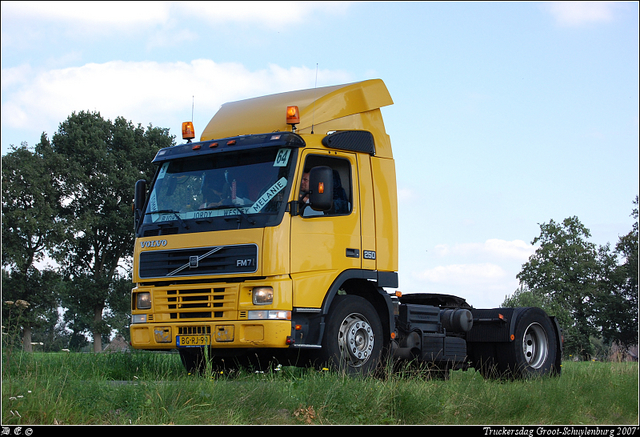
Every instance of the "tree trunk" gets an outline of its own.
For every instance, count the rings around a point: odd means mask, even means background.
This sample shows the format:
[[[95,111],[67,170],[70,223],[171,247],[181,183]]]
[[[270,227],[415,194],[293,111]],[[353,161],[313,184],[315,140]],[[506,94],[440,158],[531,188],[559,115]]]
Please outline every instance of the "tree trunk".
[[[102,352],[102,345],[100,328],[102,320],[102,313],[103,309],[102,306],[96,306],[94,310],[94,327],[93,331],[94,343],[94,352]]]
[[[23,336],[22,340],[23,344],[23,348],[24,352],[33,352],[32,343],[32,331],[31,327],[24,327],[23,330]]]

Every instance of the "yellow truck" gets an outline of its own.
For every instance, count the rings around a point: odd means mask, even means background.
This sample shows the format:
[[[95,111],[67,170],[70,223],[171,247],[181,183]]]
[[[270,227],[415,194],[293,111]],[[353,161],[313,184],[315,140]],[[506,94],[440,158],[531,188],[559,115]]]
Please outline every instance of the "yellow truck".
[[[131,343],[134,348],[150,350],[178,350],[188,371],[202,371],[207,364],[219,369],[247,365],[259,369],[273,364],[330,366],[351,373],[370,374],[389,360],[425,363],[442,372],[473,367],[487,376],[559,374],[563,334],[555,319],[537,308],[475,309],[461,297],[427,293],[401,294],[398,289],[398,221],[395,167],[390,139],[386,132],[380,108],[394,103],[382,79],[282,93],[223,104],[196,142],[192,123],[183,123],[183,144],[159,150],[153,162],[158,168],[152,181],[138,181],[135,188],[135,241],[132,298]]]

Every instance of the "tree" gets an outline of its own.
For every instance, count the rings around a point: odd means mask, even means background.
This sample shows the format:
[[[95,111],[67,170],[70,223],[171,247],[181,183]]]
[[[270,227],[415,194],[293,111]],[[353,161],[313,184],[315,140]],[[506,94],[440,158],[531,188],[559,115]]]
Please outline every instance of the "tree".
[[[554,301],[550,295],[546,295],[536,290],[529,290],[526,285],[522,284],[511,296],[506,296],[501,306],[505,308],[514,307],[538,307],[544,310],[546,313],[555,317],[560,325],[565,327],[573,324],[571,315],[567,310]]]
[[[591,352],[590,337],[598,332],[594,324],[593,310],[596,299],[599,274],[598,265],[598,252],[595,245],[585,240],[591,236],[589,231],[575,216],[564,220],[561,224],[553,221],[540,225],[541,233],[532,243],[541,245],[524,265],[517,278],[532,291],[553,302],[569,316],[568,325],[564,325],[565,333],[565,345],[568,352],[579,354],[584,358],[589,358]]]
[[[59,278],[57,274],[49,269],[39,270],[35,265],[43,260],[48,251],[62,240],[62,229],[58,217],[59,213],[58,206],[62,191],[53,173],[54,163],[45,157],[38,146],[33,152],[25,142],[19,147],[11,146],[11,151],[2,158],[2,233],[3,299],[13,301],[22,300],[30,303],[21,317],[23,347],[27,351],[31,351],[31,332],[34,327],[54,326],[57,321],[57,295],[55,291]],[[41,137],[41,145],[49,144],[44,133]]]
[[[637,194],[633,203],[635,206],[632,211],[631,217],[635,220],[632,226],[632,230],[626,235],[620,238],[616,246],[616,252],[624,258],[624,261],[618,270],[622,279],[620,298],[624,303],[627,311],[629,323],[622,329],[620,338],[617,339],[623,344],[627,346],[638,343],[638,274],[639,260],[638,256],[639,248],[639,234],[638,225],[639,213],[638,211],[639,201]]]
[[[521,272],[517,276],[522,285],[511,297],[506,297],[503,306],[539,306],[558,317],[561,325],[565,328],[566,350],[570,353],[576,353],[588,358],[592,351],[592,338],[599,337],[598,342],[608,346],[616,343],[626,348],[638,343],[638,197],[636,196],[631,216],[635,219],[631,232],[621,237],[613,252],[608,244],[598,247],[586,240],[591,234],[575,217],[565,219],[561,225],[552,220],[547,224],[541,225],[541,235],[533,240],[533,245],[540,242],[540,246],[524,265]]]
[[[128,271],[127,274],[118,274],[112,284],[112,289],[109,296],[108,305],[110,310],[108,315],[105,318],[110,327],[127,340],[130,340],[130,333],[128,328],[130,324],[131,316],[131,294],[132,282],[131,271]]]
[[[58,319],[57,308],[59,300],[58,295],[60,275],[51,269],[40,271],[33,267],[25,274],[17,270],[9,271],[2,270],[3,301],[15,301],[22,300],[30,303],[21,316],[20,323],[22,330],[22,339],[23,349],[27,352],[32,352],[32,330],[49,331],[54,329]],[[2,317],[7,317],[5,312]]]
[[[11,146],[11,151],[2,157],[2,265],[25,274],[33,267],[34,263],[42,260],[47,249],[59,242],[61,237],[61,228],[57,219],[58,213],[57,207],[61,191],[52,172],[52,163],[37,150],[33,153],[25,142],[19,148]],[[41,143],[49,142],[43,133]]]
[[[608,344],[616,342],[627,348],[638,343],[638,196],[636,196],[631,216],[635,219],[631,230],[628,234],[621,237],[616,245],[614,253],[600,254],[600,263],[604,271],[600,285],[600,292],[597,316],[597,324],[601,326],[603,339]],[[622,263],[618,264],[618,257],[622,257]]]
[[[62,210],[61,217],[66,229],[66,238],[56,249],[55,254],[70,281],[67,285],[63,300],[67,308],[71,308],[76,329],[89,325],[94,341],[94,351],[100,351],[102,347],[101,336],[112,329],[103,321],[103,315],[115,287],[114,282],[118,276],[118,270],[128,268],[123,263],[131,254],[134,242],[133,231],[133,219],[131,207],[136,180],[152,176],[152,160],[158,150],[174,144],[173,137],[168,135],[168,129],[149,127],[146,131],[139,125],[135,128],[132,123],[119,116],[114,122],[106,120],[97,112],[83,112],[71,114],[59,127],[53,138],[48,152],[67,166],[56,174],[65,190],[59,204]]]

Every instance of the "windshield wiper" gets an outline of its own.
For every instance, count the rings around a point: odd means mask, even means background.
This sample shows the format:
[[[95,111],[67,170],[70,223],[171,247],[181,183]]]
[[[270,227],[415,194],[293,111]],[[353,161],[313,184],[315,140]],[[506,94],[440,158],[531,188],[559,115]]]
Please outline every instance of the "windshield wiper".
[[[238,211],[239,215],[247,220],[251,225],[255,225],[255,220],[251,219],[244,211],[237,207],[235,209]]]
[[[216,205],[207,207],[202,207],[198,209],[199,211],[216,210],[226,209],[230,209],[237,208],[233,205],[229,205],[224,204],[220,205]]]
[[[179,215],[179,211],[178,211],[167,209],[164,210],[150,211],[145,214],[145,215],[152,214],[164,214],[168,213],[170,214],[174,214],[175,216],[184,228],[188,230],[190,228],[189,227],[186,223]]]
[[[249,217],[240,207],[232,205],[216,205],[199,209],[202,211],[205,210],[220,210],[224,209],[233,210],[237,211],[240,216],[248,221],[251,225],[255,225],[256,221]],[[237,216],[235,215],[231,216],[225,216],[224,219],[228,221],[233,219]]]

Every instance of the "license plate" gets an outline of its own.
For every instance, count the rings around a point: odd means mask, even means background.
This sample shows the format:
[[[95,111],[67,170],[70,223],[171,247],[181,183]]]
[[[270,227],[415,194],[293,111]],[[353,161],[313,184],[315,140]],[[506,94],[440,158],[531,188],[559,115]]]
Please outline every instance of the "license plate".
[[[210,345],[210,335],[178,335],[177,338],[176,343],[178,347],[196,347]]]

